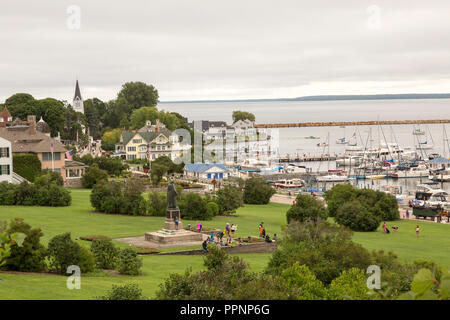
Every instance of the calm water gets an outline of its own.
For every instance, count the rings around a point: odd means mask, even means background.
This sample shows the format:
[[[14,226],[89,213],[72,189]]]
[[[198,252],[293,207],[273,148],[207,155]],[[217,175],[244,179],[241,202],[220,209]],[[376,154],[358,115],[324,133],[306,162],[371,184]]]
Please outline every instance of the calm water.
[[[265,102],[212,102],[160,104],[159,108],[164,110],[178,112],[191,120],[221,120],[231,124],[233,110],[247,111],[255,114],[256,123],[285,123],[308,122],[344,121],[397,120],[432,119],[450,119],[450,99],[414,99],[412,100],[373,100],[351,101],[321,101],[305,102],[301,101]],[[329,134],[329,150],[331,154],[340,154],[345,152],[345,145],[336,144],[336,139],[346,137],[348,141],[355,132],[358,145],[364,146],[369,139],[368,146],[377,147],[379,141],[395,142],[404,147],[413,147],[425,141],[434,145],[433,150],[427,150],[423,153],[438,153],[442,155],[450,156],[448,149],[448,142],[444,142],[443,125],[423,125],[419,128],[425,131],[427,135],[419,136],[412,135],[413,125],[394,125],[387,126],[362,126],[341,128],[332,127],[286,128],[279,129],[279,156],[328,153],[328,148],[318,147],[318,143],[326,141]],[[364,182],[370,187],[377,188],[385,184],[399,184],[408,189],[414,188],[419,180],[401,179],[397,181],[385,180]],[[309,163],[305,165],[315,170],[320,167],[321,171],[328,169],[328,163]],[[447,133],[450,137],[450,124],[446,124]],[[321,139],[304,139],[309,136],[317,136]],[[446,183],[443,188],[450,190],[450,184]],[[330,169],[335,169],[335,164],[330,162]],[[371,131],[371,139],[367,138]]]

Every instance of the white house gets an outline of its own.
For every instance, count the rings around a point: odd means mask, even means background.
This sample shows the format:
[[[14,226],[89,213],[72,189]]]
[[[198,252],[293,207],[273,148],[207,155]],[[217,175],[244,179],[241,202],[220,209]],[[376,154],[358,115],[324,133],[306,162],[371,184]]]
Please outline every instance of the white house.
[[[230,171],[226,168],[224,164],[216,163],[204,164],[206,163],[194,163],[192,164],[186,164],[184,169],[184,173],[185,177],[190,178],[213,180],[213,179],[218,180],[227,179]]]
[[[0,182],[4,182],[4,181],[12,183],[13,169],[12,151],[11,142],[1,137],[0,138]]]

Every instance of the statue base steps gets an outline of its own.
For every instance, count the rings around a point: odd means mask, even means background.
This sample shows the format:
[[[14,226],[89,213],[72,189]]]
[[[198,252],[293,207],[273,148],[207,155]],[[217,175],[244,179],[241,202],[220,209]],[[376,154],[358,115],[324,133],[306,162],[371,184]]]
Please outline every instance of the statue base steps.
[[[182,229],[177,230],[171,229],[165,229],[167,228],[154,232],[149,232],[145,233],[145,240],[161,245],[171,244],[179,244],[180,246],[186,243],[190,244],[193,242],[197,242],[201,243],[207,236],[200,233],[195,232]]]

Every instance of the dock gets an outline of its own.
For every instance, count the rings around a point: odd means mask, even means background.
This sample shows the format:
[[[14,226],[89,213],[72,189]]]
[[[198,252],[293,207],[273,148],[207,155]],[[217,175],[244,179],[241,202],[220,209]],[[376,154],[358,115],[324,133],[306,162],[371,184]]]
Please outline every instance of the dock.
[[[443,124],[450,123],[450,119],[435,119],[431,120],[397,120],[363,121],[350,121],[328,122],[313,122],[291,123],[279,123],[257,124],[254,125],[255,128],[281,128],[304,127],[317,127],[340,126],[355,126],[380,125],[396,125],[419,124]]]
[[[300,162],[305,162],[330,161],[335,161],[339,159],[345,158],[345,156],[331,155],[315,155],[297,156],[293,156],[295,155],[287,157],[281,157],[277,159],[278,163]]]

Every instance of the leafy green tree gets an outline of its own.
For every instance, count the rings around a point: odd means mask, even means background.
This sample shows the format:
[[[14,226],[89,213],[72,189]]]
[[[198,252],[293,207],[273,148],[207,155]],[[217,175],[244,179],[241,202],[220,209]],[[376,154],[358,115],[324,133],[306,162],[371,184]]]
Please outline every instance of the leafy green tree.
[[[320,219],[327,219],[327,212],[322,201],[318,200],[312,196],[308,195],[299,194],[296,198],[295,204],[293,204],[287,212],[287,222],[289,223],[294,220],[300,222],[311,220],[311,221],[316,222]]]
[[[8,234],[15,234],[20,233],[26,235],[20,246],[16,243],[11,245],[11,249],[10,256],[5,260],[3,269],[15,271],[34,272],[45,270],[45,247],[40,243],[40,239],[43,235],[41,229],[37,228],[32,228],[29,224],[25,223],[23,219],[19,218],[16,218],[11,221],[7,231]]]
[[[81,180],[83,187],[87,188],[91,188],[97,183],[100,181],[108,180],[108,173],[104,170],[100,169],[97,164],[93,164],[85,170],[85,174],[82,176]]]
[[[163,176],[167,173],[168,169],[169,168],[164,165],[160,164],[156,164],[152,165],[150,174],[151,180],[154,186],[157,186],[161,181]]]
[[[34,97],[31,95],[27,93],[17,93],[6,99],[5,104],[9,109],[9,106],[14,106],[26,104],[29,102],[34,100]]]
[[[317,279],[314,274],[310,271],[308,267],[304,265],[299,265],[301,263],[297,262],[290,267],[282,271],[281,277],[285,280],[287,286],[291,288],[298,288],[298,292],[295,298],[298,300],[322,300],[326,298],[327,294],[326,289],[322,283],[322,282]]]
[[[207,211],[207,207],[206,202],[198,193],[191,192],[184,196],[182,202],[180,202],[180,210],[183,218],[191,220],[210,220],[213,216],[207,214],[211,213]]]
[[[136,251],[130,248],[125,248],[120,252],[119,256],[118,265],[118,269],[119,273],[123,274],[132,275],[139,275],[141,267],[142,267],[142,259],[137,255]]]
[[[47,251],[49,259],[50,264],[50,268],[54,270],[60,274],[66,274],[67,268],[71,265],[79,265],[80,259],[80,246],[75,242],[71,238],[70,233],[66,233],[55,236],[49,242]]]
[[[154,125],[155,124],[157,119],[161,120],[159,116],[159,112],[156,107],[141,107],[141,108],[134,110],[131,115],[130,118],[131,127],[134,129],[139,129],[145,126],[147,120],[151,121]]]
[[[276,192],[271,186],[267,184],[264,178],[253,177],[245,181],[244,195],[243,193],[244,203],[249,204],[268,204],[271,198]]]
[[[152,107],[156,106],[159,101],[159,96],[158,92],[153,85],[148,85],[142,82],[128,82],[123,84],[117,98],[118,100],[123,102],[126,106],[126,114],[129,115],[134,110],[146,106]]]
[[[216,202],[219,207],[219,211],[221,215],[226,214],[232,214],[237,211],[235,210],[244,205],[243,198],[243,191],[238,188],[234,187],[230,185],[227,185],[220,189],[216,193]]]
[[[166,196],[158,191],[151,191],[149,194],[149,214],[152,216],[165,216],[166,214]]]
[[[370,300],[374,297],[368,293],[370,293],[366,283],[364,271],[360,269],[356,268],[350,268],[352,269],[342,271],[340,276],[332,280],[328,290],[328,298],[331,300]]]
[[[119,142],[123,129],[119,128],[105,132],[103,135],[101,140],[102,142],[102,149],[111,151],[116,149],[115,148],[115,144]]]
[[[403,294],[399,297],[399,300],[450,300],[450,274],[448,271],[443,273],[440,280],[430,269],[422,268],[417,273],[414,277],[413,281],[411,285],[411,291]]]
[[[232,115],[233,123],[234,123],[240,120],[249,120],[253,122],[255,121],[255,117],[254,114],[247,112],[241,111],[235,110],[237,111],[233,111]]]
[[[113,241],[102,239],[97,239],[92,241],[90,249],[94,256],[97,267],[101,269],[108,269],[112,270],[116,267],[119,257],[120,249],[116,248],[112,242]]]
[[[41,171],[41,163],[39,159],[36,154],[14,154],[13,157],[13,164],[14,172],[31,182],[34,182],[36,178],[40,175]]]
[[[367,207],[363,205],[358,201],[354,200],[355,201],[348,202],[344,204],[339,208],[337,213],[335,217],[335,221],[340,225],[348,227],[354,231],[375,231],[378,227],[380,223],[380,219],[371,212]]]
[[[107,107],[106,103],[97,98],[91,98],[93,99],[88,99],[84,101],[84,112],[86,119],[88,128],[89,128],[90,135],[94,137],[94,139],[99,139],[101,136],[101,132],[104,126],[104,118],[106,113]]]

